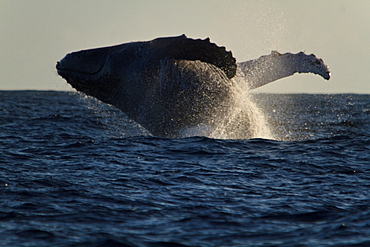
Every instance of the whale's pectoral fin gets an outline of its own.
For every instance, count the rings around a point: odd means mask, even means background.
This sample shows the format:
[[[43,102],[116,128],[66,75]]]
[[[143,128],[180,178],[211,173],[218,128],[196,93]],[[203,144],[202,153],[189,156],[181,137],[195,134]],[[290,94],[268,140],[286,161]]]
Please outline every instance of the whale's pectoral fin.
[[[164,55],[167,59],[184,60],[196,61],[197,60],[211,64],[212,64],[224,71],[228,78],[231,78],[235,76],[237,67],[235,59],[230,51],[226,51],[225,47],[220,47],[213,43],[211,43],[209,38],[203,39],[205,40],[188,38],[184,35],[181,36],[168,38],[159,38],[151,41],[151,46],[155,49],[163,51]]]
[[[319,75],[328,81],[330,78],[330,72],[328,66],[323,61],[312,54],[308,55],[303,52],[300,52],[296,54],[288,53],[282,54],[276,51],[272,51],[271,54],[263,56],[257,59],[244,62],[238,63],[238,69],[240,73],[247,81],[250,89],[254,89],[279,79],[298,73],[311,73]]]

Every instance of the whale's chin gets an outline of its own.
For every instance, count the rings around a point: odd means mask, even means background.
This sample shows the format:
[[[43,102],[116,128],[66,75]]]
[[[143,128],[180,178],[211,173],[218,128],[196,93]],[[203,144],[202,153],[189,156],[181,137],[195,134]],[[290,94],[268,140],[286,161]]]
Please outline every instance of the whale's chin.
[[[70,85],[74,88],[79,91],[85,92],[91,90],[93,84],[89,83],[86,83],[86,80],[82,80],[82,79],[84,76],[84,75],[80,73],[76,74],[75,72],[66,70],[60,70],[58,69],[57,71],[59,75],[65,79],[69,85]]]

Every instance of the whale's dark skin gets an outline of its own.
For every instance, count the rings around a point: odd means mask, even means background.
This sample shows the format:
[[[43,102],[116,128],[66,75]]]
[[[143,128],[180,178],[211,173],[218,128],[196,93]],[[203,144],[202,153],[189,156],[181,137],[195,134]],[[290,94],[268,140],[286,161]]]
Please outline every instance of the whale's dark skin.
[[[236,76],[237,70],[236,61],[231,52],[210,42],[209,38],[204,40],[188,38],[183,35],[176,37],[157,38],[151,41],[135,42],[108,47],[85,50],[68,54],[56,66],[59,75],[63,77],[73,87],[79,91],[96,98],[106,103],[114,105],[154,135],[166,137],[178,137],[184,128],[198,126],[202,124],[213,126],[232,108],[231,95],[234,81],[230,79]],[[295,70],[295,66],[291,66],[292,70],[282,76],[268,77],[265,81],[261,80],[256,87],[300,71]],[[331,76],[323,63],[315,66],[321,66],[324,72],[317,72],[327,79]],[[239,124],[246,130],[240,138],[248,138],[248,122]],[[245,64],[243,73],[248,77],[249,64]],[[284,54],[278,54],[283,58]],[[272,56],[275,60],[277,55]]]
[[[156,136],[177,137],[182,127],[193,126],[206,122],[207,115],[211,115],[218,104],[227,96],[228,86],[221,83],[219,83],[235,76],[236,70],[236,62],[231,53],[224,48],[210,43],[209,39],[201,40],[188,39],[185,35],[177,37],[167,38],[159,38],[152,41],[130,43],[116,46],[87,50],[68,54],[64,59],[57,63],[58,73],[64,78],[77,90],[117,107]],[[221,89],[214,90],[217,86]]]

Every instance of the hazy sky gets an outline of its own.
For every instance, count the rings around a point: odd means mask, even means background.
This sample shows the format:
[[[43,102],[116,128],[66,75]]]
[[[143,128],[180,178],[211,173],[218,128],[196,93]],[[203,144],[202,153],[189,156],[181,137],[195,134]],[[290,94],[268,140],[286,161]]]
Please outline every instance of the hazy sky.
[[[211,37],[211,41],[230,49],[238,61],[243,61],[257,58],[262,55],[269,54],[272,49],[282,52],[298,52],[302,50],[322,58],[331,69],[332,78],[329,82],[315,75],[297,75],[277,81],[258,89],[258,92],[283,93],[287,92],[304,93],[363,93],[370,94],[370,0],[312,0],[308,1],[292,0],[267,1],[241,0],[134,0],[130,1],[114,0],[95,1],[91,0],[65,0],[61,1],[39,0],[0,0],[0,89],[71,90],[65,81],[56,74],[55,63],[71,51],[135,41],[148,40],[158,37],[186,34],[188,37],[199,38]]]

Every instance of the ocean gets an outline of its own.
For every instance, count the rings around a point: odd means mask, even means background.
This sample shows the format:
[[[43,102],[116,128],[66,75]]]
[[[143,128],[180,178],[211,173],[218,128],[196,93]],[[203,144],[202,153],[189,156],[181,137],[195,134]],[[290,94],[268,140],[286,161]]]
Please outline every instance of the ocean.
[[[263,114],[274,137],[270,139],[256,138],[247,140],[210,138],[199,136],[180,138],[166,138],[154,137],[115,108],[73,92],[39,91],[0,91],[0,197],[0,246],[122,246],[126,247],[195,246],[370,246],[370,95],[346,94],[329,95],[317,94],[251,94],[252,99]]]

